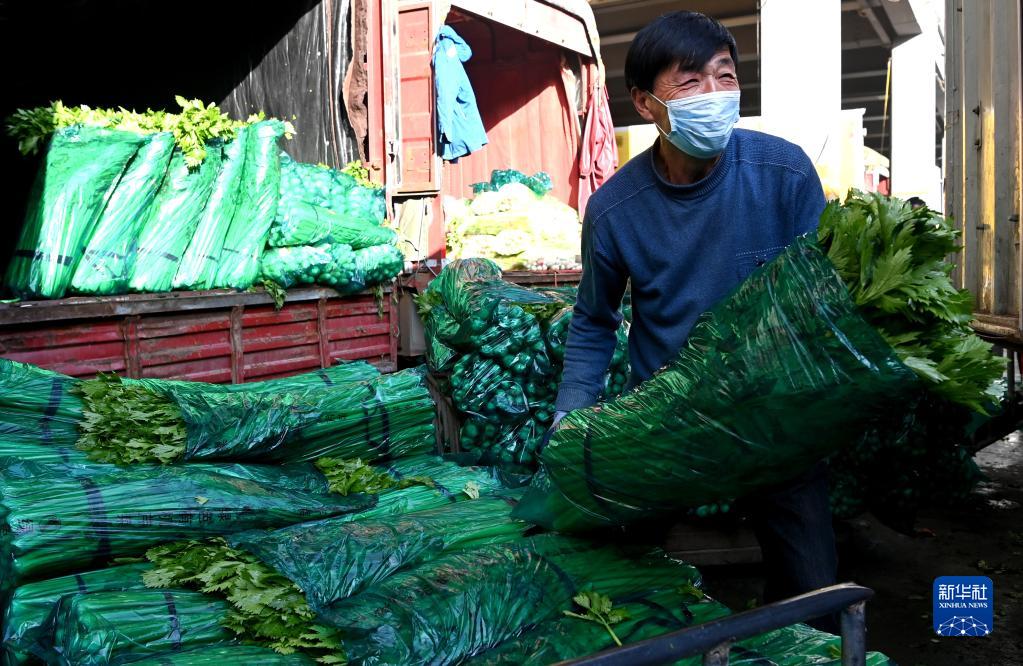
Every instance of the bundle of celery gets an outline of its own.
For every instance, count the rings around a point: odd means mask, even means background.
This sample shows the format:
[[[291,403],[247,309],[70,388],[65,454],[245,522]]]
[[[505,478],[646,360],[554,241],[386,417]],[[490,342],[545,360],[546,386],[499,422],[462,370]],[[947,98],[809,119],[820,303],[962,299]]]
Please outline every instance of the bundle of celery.
[[[288,124],[255,116],[244,122],[231,120],[215,106],[179,97],[180,114],[66,107],[58,101],[45,108],[18,111],[9,119],[8,132],[18,140],[23,152],[34,152],[45,145],[46,155],[30,200],[19,243],[7,274],[8,286],[20,297],[60,298],[69,288],[80,293],[115,294],[127,291],[164,291],[176,286],[212,287],[215,276],[230,286],[248,287],[255,278],[262,246],[276,211],[279,165],[277,139],[293,130]],[[231,244],[234,237],[242,247]]]
[[[313,519],[361,511],[373,505],[373,496],[330,494],[325,478],[309,465],[296,468],[247,465],[188,465],[169,467],[148,466],[125,469],[99,464],[45,464],[7,460],[0,470],[0,582],[5,587],[49,575],[105,566],[114,558],[141,554],[156,543],[177,539],[226,534],[259,527],[277,527]]]
[[[131,662],[137,666],[250,666],[256,664],[260,666],[315,666],[316,661],[303,653],[282,654],[266,648],[254,645],[231,644],[229,645],[215,645],[179,652],[163,653],[157,657],[147,658]]]
[[[144,657],[209,645],[225,644],[232,640],[232,634],[222,625],[229,609],[227,604],[213,597],[194,592],[180,591],[131,590],[75,594],[61,598],[51,618],[54,650],[61,663],[89,666],[132,662]]]
[[[565,611],[578,612],[572,600],[586,589],[613,598],[632,592],[699,584],[699,573],[693,568],[660,556],[629,558],[615,548],[554,536],[538,536],[515,542],[453,553],[398,573],[359,594],[327,608],[320,618],[327,624],[338,628],[348,658],[355,663],[401,664],[416,663],[458,663],[519,635],[539,623],[563,616]]]
[[[500,269],[489,260],[471,259],[450,263],[418,302],[429,343],[427,357],[433,372],[450,372],[450,395],[463,420],[460,435],[461,447],[478,453],[482,462],[532,465],[536,449],[554,417],[554,400],[559,382],[572,300],[561,292],[527,289],[502,280]],[[620,331],[614,358],[606,377],[604,398],[614,397],[624,389],[628,373],[627,331]]]
[[[75,391],[84,397],[84,418],[79,446],[98,461],[122,463],[196,461],[203,460],[306,461],[325,456],[371,460],[395,458],[425,451],[434,445],[433,421],[434,407],[426,388],[423,369],[412,369],[338,387],[312,386],[292,391],[200,390],[192,385],[182,390],[174,385],[130,382],[109,375],[79,383]]]
[[[232,538],[185,542],[152,548],[146,555],[154,567],[143,575],[147,584],[156,588],[190,587],[225,598],[232,606],[229,626],[242,638],[280,650],[303,649],[319,656],[336,651],[337,632],[316,621],[316,615],[404,569],[435,558],[444,553],[521,539],[524,525],[509,518],[509,505],[500,498],[483,498],[469,502],[384,520],[326,520],[301,524],[285,530],[250,532]]]
[[[45,659],[52,648],[47,620],[62,597],[75,594],[146,589],[141,574],[150,568],[150,564],[130,564],[65,576],[19,586],[15,591],[4,619],[2,646],[8,663],[15,664],[25,663],[32,656]]]

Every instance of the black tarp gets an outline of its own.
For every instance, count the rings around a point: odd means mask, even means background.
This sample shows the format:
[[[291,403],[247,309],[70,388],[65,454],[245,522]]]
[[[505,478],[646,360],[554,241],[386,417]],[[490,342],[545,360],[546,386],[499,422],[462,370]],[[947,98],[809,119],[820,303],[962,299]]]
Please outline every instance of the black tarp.
[[[352,52],[349,34],[351,0],[297,0],[288,3],[235,0],[160,2],[153,0],[0,0],[0,117],[4,121],[14,109],[46,105],[57,98],[70,105],[176,110],[175,95],[220,102],[231,115],[246,116],[253,109],[293,122],[299,133],[284,146],[296,160],[340,166],[360,156],[341,93]],[[3,134],[0,138],[0,172],[4,176],[0,202],[0,273],[5,267],[23,221],[25,202],[40,159],[21,157],[15,142]]]

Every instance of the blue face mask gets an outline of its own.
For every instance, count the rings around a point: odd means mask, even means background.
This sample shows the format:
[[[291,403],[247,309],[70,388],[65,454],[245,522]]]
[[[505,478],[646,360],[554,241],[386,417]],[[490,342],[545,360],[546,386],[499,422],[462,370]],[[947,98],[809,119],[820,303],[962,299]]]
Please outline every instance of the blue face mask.
[[[664,102],[651,93],[647,94],[667,108],[670,125],[670,132],[666,132],[658,125],[658,129],[672,145],[688,155],[701,159],[710,159],[720,154],[728,144],[733,128],[739,117],[740,91],[718,91]]]

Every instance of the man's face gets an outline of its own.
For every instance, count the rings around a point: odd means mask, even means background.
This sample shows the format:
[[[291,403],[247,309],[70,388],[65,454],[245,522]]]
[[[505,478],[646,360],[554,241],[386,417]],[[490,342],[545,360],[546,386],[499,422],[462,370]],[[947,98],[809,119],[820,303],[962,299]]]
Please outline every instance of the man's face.
[[[712,57],[701,71],[685,70],[678,67],[664,70],[655,77],[653,88],[650,92],[664,102],[713,92],[728,91],[736,91],[740,89],[735,66],[728,48],[722,48]],[[656,124],[666,132],[670,131],[667,109],[645,92],[635,87],[632,91],[632,97],[636,110],[643,119]]]

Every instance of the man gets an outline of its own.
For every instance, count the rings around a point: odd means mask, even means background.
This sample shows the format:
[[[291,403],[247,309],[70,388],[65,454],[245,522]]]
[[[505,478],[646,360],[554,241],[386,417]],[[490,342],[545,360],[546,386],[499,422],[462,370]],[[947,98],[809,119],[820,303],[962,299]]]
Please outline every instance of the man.
[[[759,266],[775,257],[799,235],[814,232],[825,202],[821,183],[809,158],[800,148],[777,137],[733,128],[739,114],[740,85],[736,73],[737,58],[734,38],[720,23],[701,14],[681,11],[662,16],[635,35],[626,59],[625,76],[637,113],[661,132],[655,146],[628,162],[589,199],[582,230],[583,274],[566,347],[563,379],[557,399],[558,421],[565,413],[595,404],[615,343],[615,332],[622,320],[619,310],[627,282],[631,282],[633,321],[628,343],[632,370],[630,388],[644,381],[681,351],[697,317],[722,299]],[[766,600],[780,599],[834,583],[836,559],[824,463],[808,474],[757,497],[751,508],[767,574]]]

